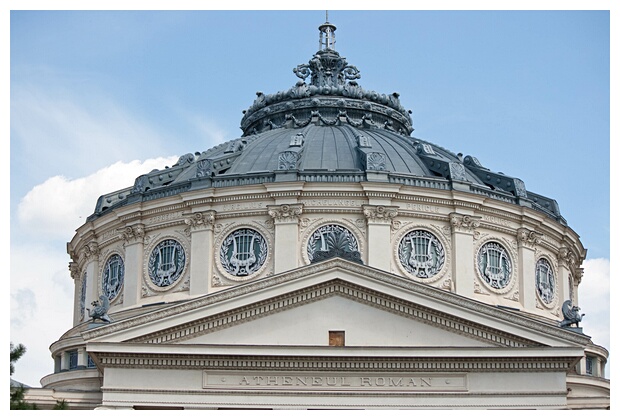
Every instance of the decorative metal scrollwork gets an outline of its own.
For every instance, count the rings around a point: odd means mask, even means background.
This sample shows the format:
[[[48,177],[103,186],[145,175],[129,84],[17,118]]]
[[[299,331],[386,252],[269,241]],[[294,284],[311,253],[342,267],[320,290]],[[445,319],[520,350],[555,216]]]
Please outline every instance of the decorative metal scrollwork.
[[[223,268],[230,274],[234,276],[247,276],[257,272],[264,263],[268,254],[268,249],[266,240],[260,233],[252,229],[245,228],[236,230],[226,237],[220,249],[220,262]]]
[[[405,235],[400,242],[398,250],[398,254],[400,262],[407,271],[416,277],[421,278],[430,278],[439,273],[444,264],[445,258],[445,252],[441,243],[438,238],[429,232],[422,230],[414,230]]]
[[[554,301],[556,286],[554,273],[550,264],[545,258],[540,258],[536,264],[536,288],[538,295],[543,302],[548,305]]]
[[[478,253],[477,261],[479,272],[482,277],[488,285],[495,289],[504,289],[510,282],[512,271],[512,265],[509,254],[503,246],[496,242],[488,242],[481,247]]]
[[[114,254],[109,257],[105,264],[103,272],[102,284],[103,294],[111,301],[119,294],[124,282],[124,262],[120,255]]]
[[[148,264],[148,269],[149,277],[153,284],[159,287],[166,287],[172,285],[181,275],[184,269],[186,260],[184,248],[180,243],[172,239],[168,239],[161,242],[155,247],[151,253]]]

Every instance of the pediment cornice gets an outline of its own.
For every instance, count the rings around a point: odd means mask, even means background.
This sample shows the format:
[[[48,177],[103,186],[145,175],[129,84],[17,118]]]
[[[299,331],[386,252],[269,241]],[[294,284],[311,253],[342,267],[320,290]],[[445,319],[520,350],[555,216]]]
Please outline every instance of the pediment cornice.
[[[419,283],[363,265],[335,258],[319,263],[313,264],[266,278],[253,281],[196,299],[146,314],[123,320],[83,333],[83,338],[88,341],[134,329],[133,336],[125,334],[121,341],[157,343],[172,343],[232,326],[244,322],[334,295],[343,296],[375,307],[499,346],[516,347],[540,346],[544,344],[536,340],[536,333],[579,345],[587,345],[589,337],[571,332],[530,318],[469,299],[450,292]],[[468,320],[468,314],[473,314],[534,333],[530,338]],[[260,294],[259,300],[205,315],[200,315],[200,309]],[[458,310],[452,315],[402,297],[407,296],[417,296],[427,301],[440,302]],[[316,283],[300,285],[299,289],[287,287],[287,291],[280,290],[285,286],[295,286],[295,282],[317,277]],[[195,312],[196,318],[189,320],[185,318],[176,325],[170,325],[171,319]],[[165,320],[168,327],[143,328]],[[374,289],[377,284],[383,286],[383,292]],[[393,296],[391,290],[400,292],[401,297]],[[462,317],[457,315],[462,310]]]

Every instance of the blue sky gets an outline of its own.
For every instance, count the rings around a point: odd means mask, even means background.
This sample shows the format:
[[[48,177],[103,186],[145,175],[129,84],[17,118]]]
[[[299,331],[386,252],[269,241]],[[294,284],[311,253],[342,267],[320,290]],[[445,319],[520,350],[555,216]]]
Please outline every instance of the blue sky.
[[[34,386],[54,369],[48,348],[71,325],[73,282],[67,269],[66,243],[94,208],[98,195],[132,185],[136,176],[175,162],[177,157],[188,152],[203,151],[223,141],[239,137],[242,111],[251,105],[257,91],[272,93],[292,87],[297,80],[291,69],[308,61],[318,48],[318,27],[326,18],[321,11],[91,11],[13,11],[10,15],[10,155],[11,341],[25,344],[29,350],[18,364],[13,378]],[[585,314],[584,330],[596,343],[609,348],[610,173],[610,17],[609,11],[360,11],[330,10],[329,20],[336,25],[336,49],[361,71],[360,86],[383,93],[399,92],[402,105],[413,111],[414,136],[479,159],[486,168],[523,179],[528,190],[555,198],[570,227],[579,234],[589,254],[579,302]]]

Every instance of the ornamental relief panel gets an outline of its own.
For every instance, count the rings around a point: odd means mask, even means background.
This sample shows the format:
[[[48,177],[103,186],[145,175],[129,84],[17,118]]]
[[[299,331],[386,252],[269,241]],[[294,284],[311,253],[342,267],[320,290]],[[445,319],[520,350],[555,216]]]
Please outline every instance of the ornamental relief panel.
[[[392,245],[394,265],[398,268],[399,274],[422,283],[433,283],[443,278],[449,270],[451,263],[451,241],[445,235],[441,226],[411,222],[399,222],[400,230],[392,237]],[[441,288],[451,290],[451,284],[450,279],[444,279]]]
[[[362,219],[353,220],[349,219],[328,218],[324,219],[308,220],[303,229],[300,227],[301,247],[300,245],[301,260],[303,264],[307,265],[311,263],[315,252],[328,252],[334,247],[340,247],[345,252],[358,252],[363,262],[365,253],[364,245],[366,234],[366,221]]]
[[[168,231],[148,235],[148,244],[145,245],[143,257],[142,284],[142,297],[151,296],[154,294],[171,291],[180,291],[189,290],[190,244],[183,231]]]
[[[518,295],[517,276],[519,263],[516,250],[517,246],[516,241],[509,241],[504,238],[485,234],[480,239],[475,247],[474,258],[473,262],[475,267],[476,279],[475,286],[480,294],[490,294],[501,295],[510,300],[518,300]]]
[[[214,257],[216,271],[212,279],[212,286],[220,286],[249,281],[270,273],[270,268],[272,264],[273,244],[273,233],[265,227],[264,223],[254,221],[246,223],[231,223],[222,228],[215,240]]]

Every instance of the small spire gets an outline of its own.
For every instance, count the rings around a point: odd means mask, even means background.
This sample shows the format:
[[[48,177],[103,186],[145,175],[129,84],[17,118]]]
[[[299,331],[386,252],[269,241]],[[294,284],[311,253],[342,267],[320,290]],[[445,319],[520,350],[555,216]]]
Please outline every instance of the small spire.
[[[320,32],[319,37],[319,51],[324,51],[328,50],[335,51],[335,45],[336,41],[335,38],[335,34],[336,26],[328,22],[328,11],[326,11],[326,19],[325,23],[318,27]]]

